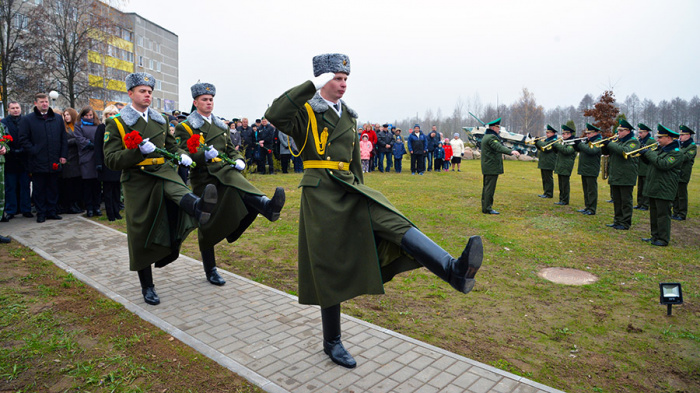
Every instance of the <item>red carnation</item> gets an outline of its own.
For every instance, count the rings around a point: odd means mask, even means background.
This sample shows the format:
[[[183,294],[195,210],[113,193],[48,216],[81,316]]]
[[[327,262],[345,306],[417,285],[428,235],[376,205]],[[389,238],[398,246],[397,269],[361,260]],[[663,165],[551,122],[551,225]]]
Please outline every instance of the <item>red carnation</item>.
[[[124,139],[124,143],[127,149],[134,149],[138,147],[139,145],[143,140],[141,136],[138,131],[135,130],[125,135]]]
[[[57,163],[53,163],[52,166],[53,170],[56,171],[59,169],[59,164]]]
[[[199,134],[194,134],[188,139],[187,144],[188,149],[190,153],[190,154],[194,154],[197,152],[200,145],[200,138],[201,138]]]
[[[3,139],[7,142],[12,142],[13,140],[12,136],[8,134],[8,135],[3,136],[3,138],[1,139]]]

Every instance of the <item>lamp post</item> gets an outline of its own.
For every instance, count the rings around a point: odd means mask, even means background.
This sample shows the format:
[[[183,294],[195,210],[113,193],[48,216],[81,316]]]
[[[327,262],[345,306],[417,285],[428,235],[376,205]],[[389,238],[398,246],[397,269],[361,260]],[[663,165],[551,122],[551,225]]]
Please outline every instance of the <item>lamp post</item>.
[[[52,102],[52,108],[55,108],[56,99],[59,97],[59,93],[54,90],[53,90],[49,92],[49,97],[51,98]]]

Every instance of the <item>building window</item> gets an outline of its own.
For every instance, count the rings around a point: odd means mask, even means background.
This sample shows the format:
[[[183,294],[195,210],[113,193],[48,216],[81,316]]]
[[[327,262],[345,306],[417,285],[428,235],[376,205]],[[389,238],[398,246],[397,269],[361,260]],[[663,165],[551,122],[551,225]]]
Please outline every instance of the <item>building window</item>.
[[[138,37],[137,41],[138,41],[137,45],[143,47],[143,37]]]
[[[161,80],[158,80],[157,78],[156,83],[156,89],[160,91],[161,89],[162,91],[162,85]]]
[[[151,60],[153,59],[149,60],[149,69],[153,70],[154,66],[153,68],[153,60]]]
[[[160,109],[161,107],[161,98],[157,98],[157,108]]]
[[[143,56],[139,55],[138,58],[138,66],[143,67]]]

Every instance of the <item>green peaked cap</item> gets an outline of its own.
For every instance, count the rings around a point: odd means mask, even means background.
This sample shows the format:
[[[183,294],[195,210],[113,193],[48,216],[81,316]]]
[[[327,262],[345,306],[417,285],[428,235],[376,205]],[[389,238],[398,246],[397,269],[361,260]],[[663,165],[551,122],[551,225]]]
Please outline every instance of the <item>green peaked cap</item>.
[[[587,131],[595,131],[600,132],[600,130],[599,128],[588,123],[586,123],[585,126]]]
[[[637,126],[639,130],[650,131],[652,131],[649,127],[642,123],[639,123]]]
[[[497,125],[500,126],[500,123],[502,118],[500,116],[499,118],[488,123],[486,124],[489,126]]]
[[[627,129],[631,130],[635,130],[635,128],[626,120],[622,118],[620,118],[619,121],[619,127],[627,128]]]
[[[668,135],[672,137],[673,138],[678,138],[680,134],[666,127],[659,123],[657,126],[658,134],[659,135]]]

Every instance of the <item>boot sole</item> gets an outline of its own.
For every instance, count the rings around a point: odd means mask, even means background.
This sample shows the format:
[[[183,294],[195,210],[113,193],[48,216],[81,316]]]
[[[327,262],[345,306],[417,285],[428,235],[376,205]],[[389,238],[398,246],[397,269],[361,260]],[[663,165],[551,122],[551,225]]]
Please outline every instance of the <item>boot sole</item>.
[[[281,187],[277,187],[273,196],[270,202],[272,204],[271,209],[272,213],[271,214],[270,221],[275,221],[279,219],[281,211],[286,201],[286,195],[284,189]]]
[[[468,268],[464,280],[463,287],[457,289],[466,294],[470,292],[475,287],[475,281],[474,277],[478,271],[482,263],[483,257],[483,246],[481,236],[471,236],[460,259],[461,261],[466,255],[468,262]]]
[[[218,200],[218,195],[217,191],[216,186],[210,184],[205,187],[202,197],[201,195],[200,208],[201,212],[199,220],[200,224],[205,224],[209,221],[211,217],[211,213],[214,209]]]

